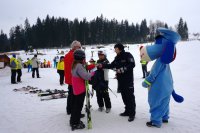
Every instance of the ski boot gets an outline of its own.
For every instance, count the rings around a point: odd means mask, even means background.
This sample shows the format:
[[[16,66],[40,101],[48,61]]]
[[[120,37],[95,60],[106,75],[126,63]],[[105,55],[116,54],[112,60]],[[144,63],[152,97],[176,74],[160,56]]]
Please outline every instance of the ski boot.
[[[118,114],[121,116],[129,116],[129,115],[125,110],[125,112]]]
[[[84,129],[85,128],[85,124],[81,121],[77,124],[73,124],[71,127],[72,131],[79,129]]]
[[[136,116],[129,116],[128,121],[130,122],[134,121],[135,117]]]
[[[109,113],[110,112],[111,108],[106,108],[106,111],[104,112]]]
[[[98,111],[102,112],[104,109],[103,107],[99,107],[98,110]]]

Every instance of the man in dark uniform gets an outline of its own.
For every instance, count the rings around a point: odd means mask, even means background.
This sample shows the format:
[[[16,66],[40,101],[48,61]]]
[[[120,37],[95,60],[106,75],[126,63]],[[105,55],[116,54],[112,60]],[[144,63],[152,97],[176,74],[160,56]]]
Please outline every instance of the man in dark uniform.
[[[134,120],[136,111],[135,113],[136,108],[134,92],[133,73],[133,69],[135,66],[135,62],[133,57],[129,52],[125,52],[124,47],[121,43],[117,43],[114,47],[117,55],[114,60],[111,64],[99,64],[98,67],[101,68],[106,68],[115,70],[118,82],[118,87],[120,90],[122,97],[122,99],[125,105],[125,111],[122,113],[120,113],[120,116],[129,116],[128,121],[130,122]]]

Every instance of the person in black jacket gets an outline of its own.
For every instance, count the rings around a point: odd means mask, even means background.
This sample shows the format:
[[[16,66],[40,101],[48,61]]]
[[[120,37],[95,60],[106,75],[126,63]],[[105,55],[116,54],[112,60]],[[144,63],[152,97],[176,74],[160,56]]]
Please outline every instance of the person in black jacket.
[[[133,57],[130,52],[125,52],[124,47],[121,43],[117,43],[114,47],[117,55],[114,60],[111,64],[99,64],[98,67],[101,68],[106,68],[115,70],[118,82],[118,88],[119,88],[121,93],[122,99],[125,105],[125,111],[122,113],[120,113],[120,116],[129,116],[128,121],[130,122],[134,120],[136,111],[135,113],[136,108],[134,92],[134,86],[133,79],[134,81],[133,74],[133,69],[135,66],[135,62]]]
[[[98,110],[101,112],[104,110],[104,105],[105,103],[106,111],[104,112],[109,113],[111,109],[111,103],[108,90],[108,71],[110,70],[106,69],[102,69],[98,68],[95,72],[95,74],[92,79],[93,82],[92,87],[95,91],[96,90],[97,101],[99,108]],[[106,57],[106,55],[105,51],[98,51],[98,54],[99,60],[97,60],[97,64],[108,64],[109,62]]]

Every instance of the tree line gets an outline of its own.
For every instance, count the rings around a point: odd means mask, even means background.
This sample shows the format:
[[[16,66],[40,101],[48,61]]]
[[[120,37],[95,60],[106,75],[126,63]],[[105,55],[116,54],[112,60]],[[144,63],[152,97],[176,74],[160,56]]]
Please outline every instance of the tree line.
[[[146,19],[142,20],[140,24],[139,23],[133,24],[135,23],[130,23],[126,20],[118,21],[114,19],[109,20],[102,15],[88,22],[85,17],[84,19],[79,21],[77,18],[72,21],[66,18],[60,18],[50,17],[48,14],[45,19],[41,20],[38,16],[36,23],[31,26],[27,17],[24,23],[24,26],[20,25],[11,28],[8,38],[1,29],[0,38],[0,52],[15,50],[28,50],[31,48],[37,49],[38,48],[68,47],[73,40],[79,40],[83,45],[98,44],[107,44],[119,42],[126,43],[143,43],[153,41],[156,35],[156,29],[159,27],[163,27],[172,29],[172,27],[168,27],[167,23],[159,21],[155,22],[151,21],[148,27]],[[176,28],[177,32],[180,34],[183,40],[188,40],[188,31],[187,24],[181,17]]]

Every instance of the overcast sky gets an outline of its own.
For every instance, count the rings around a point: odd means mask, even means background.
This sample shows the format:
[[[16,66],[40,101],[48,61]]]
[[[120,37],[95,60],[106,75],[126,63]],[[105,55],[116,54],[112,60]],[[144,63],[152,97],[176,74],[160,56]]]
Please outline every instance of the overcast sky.
[[[102,14],[105,17],[109,19],[115,18],[120,21],[127,19],[131,23],[140,23],[145,17],[149,25],[150,20],[154,21],[159,20],[165,22],[170,26],[175,26],[179,21],[181,16],[185,22],[186,21],[188,25],[189,32],[200,32],[200,0],[0,0],[0,27],[4,32],[8,34],[11,27],[22,24],[24,25],[24,21],[27,17],[31,25],[36,23],[37,16],[43,19],[47,16],[46,15],[58,17],[64,17],[73,20],[78,17],[80,21],[85,16],[87,20],[91,20]]]

